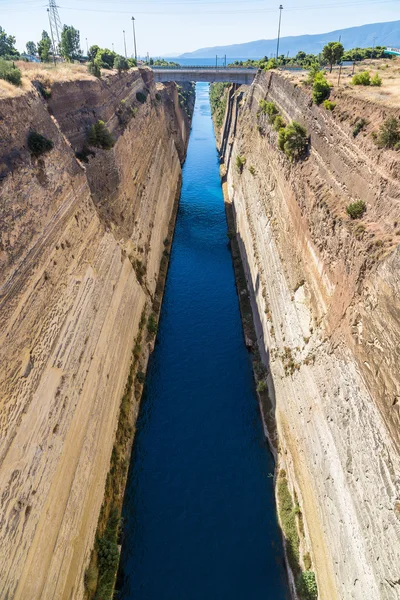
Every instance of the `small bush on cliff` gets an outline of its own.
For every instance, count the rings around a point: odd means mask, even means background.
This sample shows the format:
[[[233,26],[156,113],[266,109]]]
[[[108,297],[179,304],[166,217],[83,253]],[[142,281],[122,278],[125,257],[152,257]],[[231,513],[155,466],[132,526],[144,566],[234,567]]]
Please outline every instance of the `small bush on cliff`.
[[[326,99],[330,96],[330,87],[328,82],[322,73],[317,73],[315,76],[313,86],[312,94],[314,103],[318,105],[322,103]]]
[[[336,106],[336,103],[329,100],[324,100],[323,104],[324,108],[325,108],[330,111],[333,111]]]
[[[308,72],[308,74],[306,82],[308,84],[313,84],[316,76],[321,72],[321,67],[319,63],[315,63],[313,64],[312,64]]]
[[[308,138],[306,129],[297,122],[294,121],[286,127],[280,129],[278,139],[278,147],[293,161],[298,160],[304,156],[307,150],[308,144]]]
[[[400,125],[398,120],[394,117],[390,117],[384,121],[380,128],[379,133],[376,138],[378,146],[382,148],[394,148],[400,140]]]
[[[375,86],[380,87],[382,84],[382,80],[380,77],[378,73],[376,73],[371,79],[371,86]]]
[[[298,577],[296,581],[296,587],[299,594],[300,594],[301,600],[316,600],[318,597],[318,590],[315,575],[313,571],[303,571]]]
[[[96,124],[92,125],[89,131],[87,140],[89,145],[105,149],[109,149],[113,147],[114,143],[114,140],[105,125],[103,121],[99,120]]]
[[[357,137],[358,134],[364,129],[367,124],[367,121],[363,118],[361,118],[357,120],[354,126],[352,133],[353,137]]]
[[[0,59],[0,78],[16,86],[21,86],[21,71],[17,68],[13,62],[5,61],[7,60]]]
[[[370,74],[368,71],[364,71],[354,75],[352,79],[352,84],[355,85],[369,86],[371,83],[371,79]]]
[[[268,102],[265,100],[260,100],[259,104],[260,112],[265,115],[267,115],[270,123],[274,123],[275,117],[279,114],[278,110],[276,106],[273,102]]]
[[[137,100],[142,104],[144,104],[145,103],[147,99],[147,95],[145,93],[141,92],[137,92],[136,97]]]
[[[243,156],[237,155],[236,160],[236,167],[239,173],[241,174],[246,163],[246,158]]]
[[[365,202],[361,200],[357,200],[346,207],[346,211],[349,216],[353,219],[355,219],[359,218],[364,214],[366,210],[366,206]]]
[[[286,127],[286,124],[282,116],[281,115],[277,115],[274,120],[273,125],[274,130],[278,132],[281,131],[279,130]]]
[[[121,73],[122,71],[129,70],[129,66],[128,62],[126,58],[120,55],[117,55],[114,60],[114,69],[118,70],[118,73]]]
[[[45,153],[51,151],[54,145],[53,142],[35,131],[31,131],[28,136],[28,147],[32,155],[37,157]]]
[[[283,532],[286,540],[286,547],[289,564],[294,574],[300,573],[299,560],[300,556],[299,549],[300,541],[297,527],[295,507],[289,489],[285,471],[281,471],[277,481],[277,490],[279,514]]]
[[[278,62],[275,58],[271,58],[267,63],[265,67],[265,70],[269,70],[278,68]]]
[[[151,336],[155,336],[157,332],[157,318],[155,313],[151,313],[148,320],[147,326],[148,332]]]
[[[98,63],[94,62],[90,62],[88,66],[88,72],[92,75],[100,79],[101,77],[101,70]]]

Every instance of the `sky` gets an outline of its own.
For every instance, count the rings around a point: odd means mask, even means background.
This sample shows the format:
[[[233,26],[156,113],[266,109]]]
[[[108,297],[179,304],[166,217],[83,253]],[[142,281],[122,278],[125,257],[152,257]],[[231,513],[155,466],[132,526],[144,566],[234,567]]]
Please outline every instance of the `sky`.
[[[80,30],[82,50],[86,51],[86,37],[89,45],[94,44],[111,49],[113,42],[116,53],[124,54],[123,30],[125,29],[128,55],[133,53],[133,37],[131,16],[135,16],[138,54],[144,57],[148,51],[151,56],[174,56],[200,48],[218,45],[227,45],[277,37],[279,3],[270,0],[58,0],[59,13],[62,24],[72,25]],[[321,33],[343,28],[377,22],[400,20],[400,0],[308,0],[289,0],[289,4],[283,3],[281,36]],[[28,40],[39,41],[43,29],[49,30],[47,9],[48,0],[0,0],[0,25],[10,34],[15,35],[17,48],[22,52]]]

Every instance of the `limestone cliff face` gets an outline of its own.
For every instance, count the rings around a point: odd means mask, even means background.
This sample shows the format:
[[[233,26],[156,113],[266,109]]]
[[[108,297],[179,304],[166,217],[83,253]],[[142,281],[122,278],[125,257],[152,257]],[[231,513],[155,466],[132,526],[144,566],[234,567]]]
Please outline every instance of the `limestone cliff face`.
[[[400,599],[400,445],[399,360],[400,308],[399,283],[400,163],[398,152],[378,150],[369,135],[391,111],[341,94],[335,98],[337,105],[333,113],[313,105],[308,92],[279,74],[259,74],[251,88],[241,88],[229,101],[221,149],[227,172],[228,194],[235,213],[236,228],[252,298],[260,347],[270,370],[268,385],[279,433],[279,462],[288,472],[305,518],[305,535],[301,542],[303,553],[310,551],[317,575],[320,597],[325,600]],[[266,117],[258,114],[260,99],[272,100],[286,121],[295,120],[306,126],[311,139],[309,156],[302,162],[294,164],[277,148],[277,135]],[[361,222],[349,220],[345,207],[357,198],[365,201],[368,208]],[[355,120],[361,116],[369,121],[366,132],[354,138],[352,132]],[[242,174],[235,163],[238,155],[247,159]]]
[[[152,302],[167,233],[180,190],[181,170],[190,128],[190,119],[180,106],[176,86],[155,86],[149,69],[109,77],[54,85],[48,104],[34,89],[18,98],[3,100],[0,105],[0,598],[83,598],[83,576],[93,543],[125,382],[143,308]],[[102,119],[115,139],[115,147],[109,151],[95,148],[86,165],[75,158],[75,151],[82,151],[90,125]],[[27,135],[33,129],[54,142],[54,149],[37,159],[27,149]],[[140,91],[148,96],[142,105],[135,95]]]

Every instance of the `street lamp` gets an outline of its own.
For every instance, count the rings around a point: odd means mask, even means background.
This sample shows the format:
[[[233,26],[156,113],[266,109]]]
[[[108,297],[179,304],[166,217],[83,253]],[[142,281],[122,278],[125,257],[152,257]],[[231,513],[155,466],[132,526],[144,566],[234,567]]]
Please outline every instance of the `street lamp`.
[[[136,64],[137,64],[137,51],[136,42],[135,25],[135,19],[132,15],[133,34],[134,40],[134,52]]]
[[[279,51],[280,37],[281,23],[281,19],[283,7],[281,4],[279,7],[280,14],[279,12],[279,23],[278,30],[277,47],[277,51],[276,58],[278,62]]]
[[[87,56],[89,56],[88,40],[88,39],[86,36],[86,40],[87,52]]]
[[[127,58],[126,40],[125,31],[124,29],[123,31],[124,42],[125,52],[125,58]]]

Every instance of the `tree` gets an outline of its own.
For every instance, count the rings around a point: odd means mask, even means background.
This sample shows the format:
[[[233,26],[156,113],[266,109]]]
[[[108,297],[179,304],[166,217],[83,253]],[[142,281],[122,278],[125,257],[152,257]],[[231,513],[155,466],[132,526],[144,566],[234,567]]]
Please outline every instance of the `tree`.
[[[0,25],[0,57],[14,57],[18,56],[18,52],[15,47],[15,36],[7,35],[4,29]]]
[[[114,66],[115,57],[117,56],[115,52],[113,52],[108,49],[99,49],[96,56],[95,61],[99,68],[108,69],[112,69]]]
[[[38,54],[42,62],[47,62],[49,59],[51,44],[51,42],[49,34],[44,30],[42,33],[42,37],[40,41],[38,43],[37,48]]]
[[[284,151],[287,156],[293,161],[297,160],[303,157],[306,152],[308,145],[308,138],[306,129],[297,122],[294,121],[285,128],[279,129],[278,144],[279,148]]]
[[[124,70],[128,70],[129,66],[128,62],[126,58],[120,55],[117,55],[114,60],[114,69],[117,69],[119,73]]]
[[[78,30],[71,26],[64,25],[63,30],[61,36],[61,54],[66,60],[70,62],[78,58],[83,54],[80,48],[80,34]]]
[[[88,55],[88,59],[93,62],[96,57],[98,52],[100,49],[98,45],[93,45],[89,48]]]
[[[32,56],[36,55],[37,49],[36,44],[32,41],[28,41],[26,45],[27,54]]]
[[[332,72],[333,65],[341,60],[343,56],[344,52],[344,48],[342,44],[338,42],[329,42],[323,49],[322,53],[324,61],[327,61],[330,66],[330,72]]]
[[[318,105],[328,98],[330,94],[330,87],[328,82],[322,73],[317,73],[314,78],[313,89],[312,94],[314,103]]]

